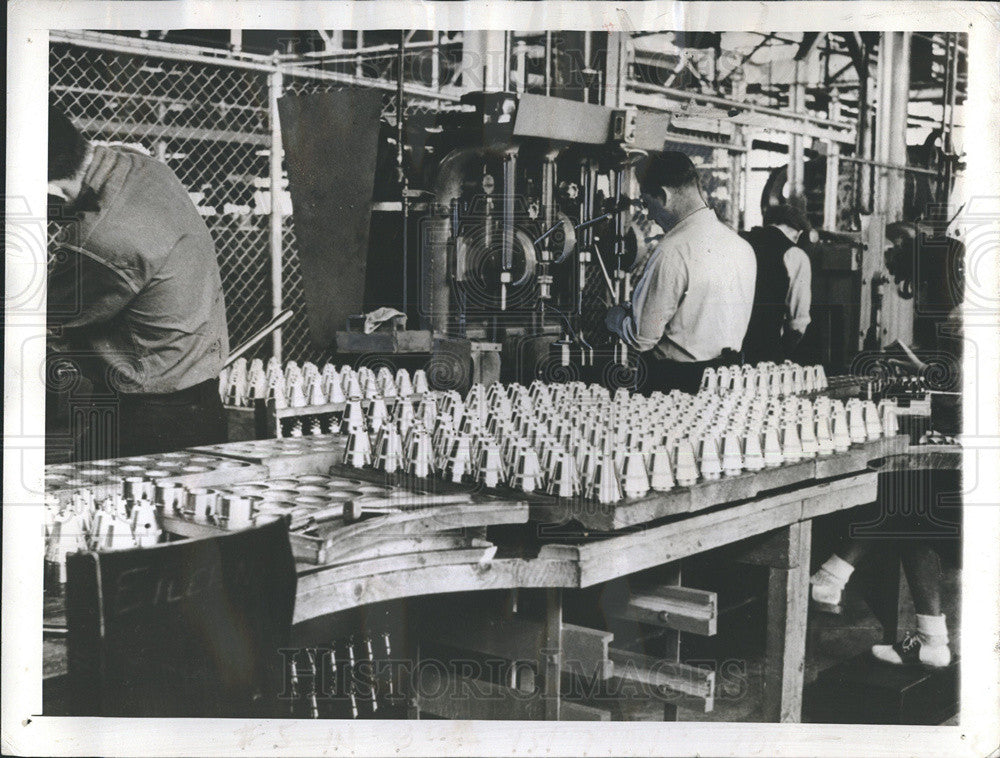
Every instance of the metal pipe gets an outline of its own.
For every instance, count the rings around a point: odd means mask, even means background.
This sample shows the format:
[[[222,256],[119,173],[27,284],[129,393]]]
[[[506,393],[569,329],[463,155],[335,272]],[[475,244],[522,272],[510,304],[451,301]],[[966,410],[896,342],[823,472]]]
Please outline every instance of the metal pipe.
[[[629,81],[627,86],[631,89],[642,90],[663,94],[681,101],[697,101],[748,111],[840,129],[851,129],[851,125],[804,113],[793,113],[778,109],[732,100],[726,98],[641,82]]]
[[[270,128],[269,181],[271,204],[269,235],[271,259],[272,314],[276,317],[282,312],[283,306],[283,221],[280,201],[283,151],[278,110],[278,100],[283,90],[283,75],[281,70],[276,70],[269,76],[269,106]],[[282,358],[282,331],[277,327],[272,333],[273,355],[279,362]]]
[[[940,172],[930,169],[899,164],[871,159],[862,158],[846,155],[838,155],[839,160],[869,166],[905,172],[924,174],[932,176],[939,176]]]
[[[405,40],[405,30],[401,30],[398,48],[398,62],[396,104],[397,169],[401,195],[402,212],[401,216],[402,280],[402,313],[408,313],[408,212],[409,208],[408,185],[408,179],[405,169],[405,162],[404,140],[405,136],[404,123],[405,119],[404,84]]]
[[[827,151],[823,212],[823,224],[826,229],[836,229],[837,215],[837,205],[839,185],[839,155],[840,146],[836,141],[830,140],[825,142]],[[839,101],[834,93],[831,97],[829,108],[830,115],[835,118],[839,115],[840,107]]]
[[[245,353],[264,339],[273,332],[277,330],[285,323],[293,317],[294,313],[290,308],[283,311],[272,319],[269,323],[234,350],[230,352],[229,356],[224,364],[224,367],[229,367]]]
[[[545,36],[545,95],[550,97],[551,93],[552,61],[552,35],[551,31],[546,31]]]
[[[906,136],[908,107],[909,105],[911,37],[909,32],[893,32],[893,46],[891,51],[890,70],[887,77],[890,85],[888,96],[890,111],[889,129],[887,131],[887,162],[901,166],[907,163],[907,143]],[[894,167],[887,175],[887,221],[897,221],[902,219],[904,208],[905,174]]]

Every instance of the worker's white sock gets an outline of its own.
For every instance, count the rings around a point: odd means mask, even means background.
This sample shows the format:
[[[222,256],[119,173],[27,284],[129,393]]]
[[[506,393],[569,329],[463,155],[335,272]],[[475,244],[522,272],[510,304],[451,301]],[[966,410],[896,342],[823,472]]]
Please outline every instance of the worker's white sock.
[[[947,646],[949,639],[945,615],[928,615],[916,614],[916,618],[917,634],[920,636],[922,644],[929,647]]]
[[[836,554],[832,554],[821,567],[821,570],[825,570],[840,582],[841,586],[846,586],[855,568],[853,565],[846,561]]]
[[[810,579],[812,598],[817,603],[828,606],[839,606],[843,591],[855,567],[837,555],[833,554]]]

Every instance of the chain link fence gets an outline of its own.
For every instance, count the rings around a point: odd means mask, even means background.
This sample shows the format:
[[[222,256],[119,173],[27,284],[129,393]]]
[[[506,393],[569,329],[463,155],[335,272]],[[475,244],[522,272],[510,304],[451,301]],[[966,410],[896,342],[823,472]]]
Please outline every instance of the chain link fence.
[[[309,335],[301,276],[284,174],[272,182],[270,153],[278,125],[272,131],[271,92],[276,72],[281,71],[281,93],[301,94],[341,88],[346,84],[375,87],[383,91],[383,118],[395,123],[395,83],[382,80],[356,79],[344,73],[295,68],[261,56],[201,55],[196,49],[91,33],[53,34],[50,50],[50,102],[62,108],[92,141],[137,146],[169,165],[184,184],[214,238],[223,285],[231,346],[238,346],[269,321],[276,305],[292,309],[295,315],[280,331],[282,359],[323,361],[329,352],[313,344]],[[407,111],[434,111],[449,98],[407,93]],[[246,357],[269,357],[278,341],[264,341]],[[272,224],[279,224],[280,250],[272,250]],[[274,281],[273,256],[280,256],[280,281]],[[272,204],[271,189],[275,184],[282,189],[277,202]],[[50,245],[58,233],[58,223],[51,223]]]

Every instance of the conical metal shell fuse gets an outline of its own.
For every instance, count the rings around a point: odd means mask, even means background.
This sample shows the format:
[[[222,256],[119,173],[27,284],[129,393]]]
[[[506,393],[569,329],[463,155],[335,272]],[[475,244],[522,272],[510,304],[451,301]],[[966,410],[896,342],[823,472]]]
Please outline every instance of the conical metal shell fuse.
[[[322,382],[319,376],[315,376],[309,384],[308,393],[308,406],[314,406],[325,405],[327,401],[325,393],[323,391]]]
[[[666,447],[661,445],[654,448],[650,458],[650,485],[653,490],[658,491],[667,491],[673,488],[675,484],[672,470],[672,466],[669,453]]]
[[[834,446],[830,427],[829,416],[824,412],[817,412],[816,417],[816,437],[817,451],[820,456],[825,456],[833,454],[834,450]]]
[[[471,448],[471,439],[469,435],[460,433],[453,436],[450,441],[450,445],[445,462],[444,473],[448,480],[455,483],[460,483],[466,475],[470,475],[472,471]]]
[[[597,460],[593,477],[588,493],[588,497],[597,501],[602,504],[608,504],[616,502],[622,499],[622,494],[618,472],[615,467],[613,456],[609,453],[605,453]]]
[[[894,402],[882,401],[880,409],[881,423],[883,435],[887,437],[898,435],[897,407]]]
[[[395,379],[397,395],[402,398],[406,398],[413,394],[413,386],[409,374],[406,369],[401,368],[396,371]]]
[[[812,458],[816,456],[818,452],[818,443],[813,415],[811,409],[803,417],[799,425],[799,435],[803,457]]]
[[[520,443],[516,448],[513,465],[511,469],[510,486],[525,492],[532,492],[539,488],[541,471],[537,455],[534,449],[525,443]]]
[[[626,454],[622,471],[622,489],[625,496],[631,498],[641,497],[648,493],[650,486],[648,474],[643,456],[639,451],[633,451]]]
[[[722,462],[722,470],[728,476],[735,476],[741,473],[743,468],[743,458],[739,436],[735,433],[729,433],[724,436]]]
[[[355,468],[361,468],[371,463],[371,443],[368,434],[363,427],[353,428],[349,433],[345,450],[344,463]]]
[[[580,494],[580,478],[577,471],[574,457],[565,450],[560,449],[553,454],[549,478],[546,490],[548,494],[562,498],[572,498]]]
[[[865,442],[868,436],[865,425],[864,410],[863,404],[859,401],[853,403],[849,403],[847,408],[848,424],[848,433],[850,441],[853,444]]]
[[[342,403],[346,402],[346,397],[343,390],[343,386],[339,377],[331,377],[326,384],[327,396],[326,401],[329,403]]]
[[[766,427],[763,434],[764,439],[763,444],[763,454],[765,467],[770,468],[780,466],[783,462],[783,458],[777,429],[773,427]]]
[[[675,456],[675,476],[677,484],[681,486],[691,486],[698,480],[698,470],[696,465],[694,452],[690,440],[685,438],[678,441]]]
[[[350,399],[361,399],[363,396],[361,385],[357,375],[353,371],[344,378],[345,384],[343,388],[345,396]]]
[[[388,473],[393,473],[403,468],[403,451],[401,434],[394,424],[387,424],[381,429],[376,440],[374,454],[374,463],[375,467]]]
[[[407,463],[407,473],[415,477],[424,478],[433,473],[433,454],[430,437],[424,429],[414,428],[411,434],[409,445],[406,451]]]
[[[303,389],[301,376],[294,376],[288,387],[288,405],[292,408],[299,408],[306,407],[308,403],[305,395]]]
[[[426,373],[423,369],[417,369],[413,375],[412,382],[413,392],[416,394],[424,394],[428,392],[429,388]]]
[[[398,394],[396,385],[393,376],[386,366],[379,370],[376,382],[379,395],[384,398],[395,398]]]
[[[765,466],[764,458],[761,443],[761,437],[758,429],[750,429],[746,434],[744,440],[744,449],[743,462],[744,468],[748,471],[754,472],[761,471]]]
[[[341,433],[347,434],[354,429],[365,427],[364,414],[360,400],[348,400],[343,413],[340,427]]]
[[[477,478],[485,486],[490,488],[497,487],[504,478],[504,468],[499,446],[493,441],[488,441],[483,446],[477,462]]]
[[[874,402],[870,401],[866,401],[863,406],[863,415],[867,440],[872,441],[881,438],[883,434],[883,430],[879,415],[878,410]]]
[[[385,424],[388,420],[389,414],[384,400],[380,397],[376,397],[370,401],[367,409],[366,418],[368,423],[368,427],[373,433],[377,433]]]
[[[849,433],[847,415],[842,406],[835,405],[833,411],[833,423],[832,438],[834,450],[839,453],[845,452],[850,448],[851,438]]]
[[[700,440],[699,447],[699,460],[701,476],[706,480],[716,480],[720,478],[722,471],[717,442],[714,436],[705,436]]]
[[[800,461],[803,456],[801,443],[798,432],[798,424],[793,421],[789,421],[784,424],[782,435],[782,456],[785,461],[789,463],[794,463]]]

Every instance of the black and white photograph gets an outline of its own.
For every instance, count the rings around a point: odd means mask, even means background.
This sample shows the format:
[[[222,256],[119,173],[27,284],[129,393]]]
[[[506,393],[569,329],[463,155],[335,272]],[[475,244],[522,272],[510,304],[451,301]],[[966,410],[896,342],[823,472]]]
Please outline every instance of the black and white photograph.
[[[998,14],[985,3],[868,3],[856,19],[844,3],[445,3],[254,4],[96,3],[104,12],[58,14],[55,4],[28,1],[12,8],[8,133],[4,546],[4,677],[25,691],[4,701],[5,754],[645,754],[988,755],[998,748],[997,316],[1000,201],[996,137]],[[207,748],[212,723],[231,742]],[[24,618],[16,649],[5,635]]]

